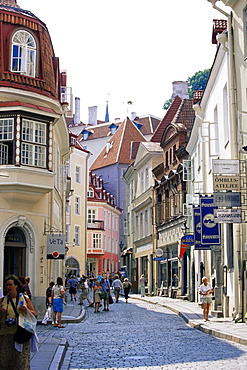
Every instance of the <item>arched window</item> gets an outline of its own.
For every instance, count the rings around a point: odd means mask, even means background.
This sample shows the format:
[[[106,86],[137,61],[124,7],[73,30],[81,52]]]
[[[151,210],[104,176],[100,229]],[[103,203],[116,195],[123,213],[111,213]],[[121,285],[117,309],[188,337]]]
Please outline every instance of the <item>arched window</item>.
[[[36,43],[34,37],[28,32],[24,30],[19,30],[15,32],[12,38],[11,62],[11,71],[28,75],[29,76],[35,77],[36,53]]]

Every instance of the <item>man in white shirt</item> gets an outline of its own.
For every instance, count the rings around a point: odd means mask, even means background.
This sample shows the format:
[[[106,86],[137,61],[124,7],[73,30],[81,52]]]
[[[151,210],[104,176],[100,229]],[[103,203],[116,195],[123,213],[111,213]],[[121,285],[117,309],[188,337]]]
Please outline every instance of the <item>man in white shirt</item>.
[[[117,276],[116,274],[115,279],[112,284],[113,289],[114,287],[114,292],[116,300],[116,304],[118,302],[119,298],[120,290],[123,288],[122,283],[119,279],[118,274]]]

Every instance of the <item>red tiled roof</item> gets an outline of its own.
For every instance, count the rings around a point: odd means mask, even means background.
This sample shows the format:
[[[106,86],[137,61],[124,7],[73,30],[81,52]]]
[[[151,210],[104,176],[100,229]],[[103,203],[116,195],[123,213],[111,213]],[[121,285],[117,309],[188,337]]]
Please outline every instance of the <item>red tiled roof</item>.
[[[172,121],[172,123],[182,124],[190,131],[193,125],[195,116],[195,112],[193,109],[193,99],[183,99],[177,111],[177,112]]]
[[[217,44],[217,40],[216,38],[217,34],[224,32],[227,28],[227,20],[218,20],[214,19],[213,22],[212,40],[212,44]]]
[[[19,102],[21,101],[10,101],[6,102],[0,102],[0,107],[16,107],[20,106],[28,108],[31,108],[47,112],[52,113],[57,113],[52,109],[47,107],[34,105],[34,104]]]
[[[199,102],[200,101],[201,101],[204,91],[205,90],[197,90],[193,92],[193,103],[195,104]]]
[[[152,142],[161,142],[161,140],[163,133],[165,129],[172,121],[182,101],[180,97],[178,96],[176,96],[173,101],[166,113],[164,117],[156,129],[151,139],[149,140]]]
[[[125,164],[129,164],[133,161],[130,157],[130,153],[131,145],[133,141],[137,142],[146,141],[144,137],[132,122],[129,118],[126,118],[124,122],[122,123],[101,152],[92,165],[90,169],[92,171],[96,169],[108,166],[117,163]]]
[[[132,142],[131,144],[131,148],[130,157],[131,159],[135,159],[140,145],[140,142]]]

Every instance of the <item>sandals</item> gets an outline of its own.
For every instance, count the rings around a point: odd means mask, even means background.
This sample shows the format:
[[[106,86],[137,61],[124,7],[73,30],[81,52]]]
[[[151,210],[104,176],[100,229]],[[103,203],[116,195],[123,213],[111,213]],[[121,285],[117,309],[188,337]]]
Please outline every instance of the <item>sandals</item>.
[[[58,324],[53,324],[53,327],[58,327]]]
[[[58,325],[58,328],[64,328],[66,327],[62,325]]]

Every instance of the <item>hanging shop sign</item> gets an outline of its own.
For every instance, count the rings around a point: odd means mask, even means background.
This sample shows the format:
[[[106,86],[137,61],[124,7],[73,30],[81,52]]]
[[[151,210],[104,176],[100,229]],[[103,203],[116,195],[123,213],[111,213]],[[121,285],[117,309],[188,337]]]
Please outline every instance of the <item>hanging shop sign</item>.
[[[181,244],[188,246],[194,245],[194,235],[192,234],[189,234],[182,236],[181,240]]]
[[[220,223],[241,223],[242,221],[241,213],[241,209],[215,209],[214,212],[214,218],[215,222]]]
[[[226,159],[215,159],[211,162],[213,162],[213,174],[239,174],[239,162],[238,160]]]
[[[64,259],[65,255],[65,234],[48,234],[47,237],[47,259]]]
[[[226,176],[220,175],[213,175],[213,188],[215,192],[220,191],[224,191],[222,190],[229,191],[240,191],[240,180],[239,176],[230,176],[224,175]]]
[[[204,244],[211,245],[220,244],[220,240],[219,227],[218,223],[215,222],[214,217],[214,211],[216,208],[214,205],[214,198],[212,197],[207,197],[205,196],[200,198],[201,223],[201,243]]]
[[[194,230],[194,246],[195,250],[210,250],[212,246],[208,245],[203,245],[201,242],[201,215],[200,208],[199,206],[193,208],[193,212]]]
[[[163,255],[163,249],[159,248],[154,251],[156,252],[154,252],[157,257],[162,257]]]
[[[218,193],[214,193],[214,205],[217,207],[240,207],[241,205],[241,193],[239,192],[216,192]]]

